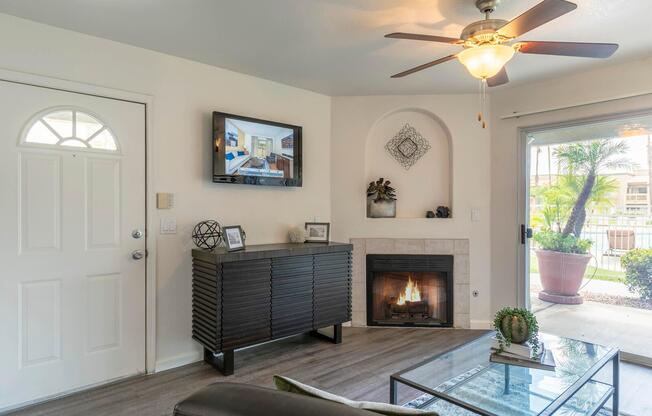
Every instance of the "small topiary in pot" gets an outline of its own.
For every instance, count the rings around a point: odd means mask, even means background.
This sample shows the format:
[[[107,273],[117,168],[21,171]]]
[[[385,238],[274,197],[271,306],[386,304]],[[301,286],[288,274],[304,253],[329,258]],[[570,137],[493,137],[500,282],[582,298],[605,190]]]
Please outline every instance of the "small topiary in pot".
[[[496,331],[496,337],[500,347],[499,352],[501,352],[513,343],[518,344],[528,343],[531,346],[533,355],[538,357],[539,351],[538,329],[539,330],[537,319],[531,312],[525,309],[506,307],[497,312],[494,319],[493,325]]]

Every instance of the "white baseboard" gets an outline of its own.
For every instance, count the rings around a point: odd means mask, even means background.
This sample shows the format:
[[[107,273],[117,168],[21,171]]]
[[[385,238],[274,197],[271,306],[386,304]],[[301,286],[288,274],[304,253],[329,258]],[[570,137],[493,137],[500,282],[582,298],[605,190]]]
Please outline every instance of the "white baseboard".
[[[484,320],[472,320],[471,319],[470,324],[471,329],[491,329],[493,324],[492,321]]]
[[[202,351],[192,351],[192,352],[181,354],[168,358],[161,360],[157,360],[155,366],[155,372],[159,372],[171,369],[203,360]]]

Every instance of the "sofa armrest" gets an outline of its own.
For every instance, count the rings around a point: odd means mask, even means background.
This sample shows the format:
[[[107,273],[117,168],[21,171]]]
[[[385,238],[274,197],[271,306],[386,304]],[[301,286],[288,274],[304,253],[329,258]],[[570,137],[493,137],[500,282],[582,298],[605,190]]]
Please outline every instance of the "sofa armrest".
[[[244,384],[219,382],[207,386],[189,396],[177,404],[174,411],[174,416],[254,416],[258,415],[275,416],[330,416],[334,415],[343,416],[372,416],[377,414],[363,410],[351,408],[345,405],[320,399]]]

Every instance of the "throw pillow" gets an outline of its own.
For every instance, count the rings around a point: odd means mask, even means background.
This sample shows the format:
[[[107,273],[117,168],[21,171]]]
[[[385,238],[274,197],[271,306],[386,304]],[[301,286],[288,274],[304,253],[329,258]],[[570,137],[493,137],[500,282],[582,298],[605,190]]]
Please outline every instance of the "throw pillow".
[[[339,403],[355,408],[361,409],[388,416],[420,415],[423,416],[439,416],[437,412],[406,408],[399,406],[376,402],[360,401],[349,400],[341,396],[336,395],[299,382],[289,378],[277,375],[273,376],[277,390],[300,394],[331,401]]]

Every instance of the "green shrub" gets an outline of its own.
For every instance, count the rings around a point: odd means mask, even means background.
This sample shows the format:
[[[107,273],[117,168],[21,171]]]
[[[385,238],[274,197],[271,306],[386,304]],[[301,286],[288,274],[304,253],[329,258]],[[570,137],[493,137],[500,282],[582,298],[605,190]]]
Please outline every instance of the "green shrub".
[[[621,264],[625,269],[625,282],[631,291],[637,293],[645,300],[652,300],[652,249],[633,249],[621,257]]]
[[[533,238],[539,245],[540,249],[544,250],[577,254],[587,254],[593,241],[590,240],[578,238],[571,234],[564,237],[561,233],[552,231],[542,231],[536,233]]]

